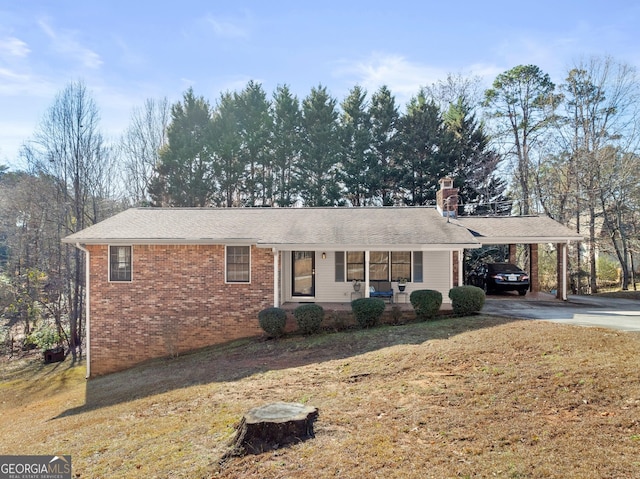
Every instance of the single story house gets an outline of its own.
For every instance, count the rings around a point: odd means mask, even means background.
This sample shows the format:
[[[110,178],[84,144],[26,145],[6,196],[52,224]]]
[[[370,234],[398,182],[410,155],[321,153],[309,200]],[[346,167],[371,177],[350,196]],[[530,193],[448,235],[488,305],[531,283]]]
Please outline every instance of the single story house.
[[[438,195],[439,207],[290,208],[132,208],[65,238],[63,242],[73,244],[86,253],[87,377],[121,370],[148,359],[170,355],[261,333],[257,319],[259,310],[291,302],[350,303],[354,296],[369,296],[371,287],[381,281],[397,286],[399,278],[407,279],[407,293],[417,289],[434,289],[442,292],[444,301],[448,301],[448,289],[462,282],[462,258],[465,249],[500,243],[556,243],[559,247],[559,277],[564,285],[559,288],[559,296],[566,298],[566,244],[583,238],[548,217],[455,218],[451,204],[457,192],[446,178]],[[362,287],[359,293],[354,292],[353,280],[361,280]]]

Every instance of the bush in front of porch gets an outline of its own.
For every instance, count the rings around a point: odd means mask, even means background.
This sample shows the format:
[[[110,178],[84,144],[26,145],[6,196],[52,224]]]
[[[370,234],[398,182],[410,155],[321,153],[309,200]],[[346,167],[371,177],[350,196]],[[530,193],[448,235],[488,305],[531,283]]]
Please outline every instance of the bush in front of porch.
[[[442,295],[439,291],[433,290],[425,289],[423,290],[415,290],[410,295],[410,301],[416,314],[417,319],[422,321],[434,318],[438,313],[442,304]]]
[[[351,303],[354,316],[359,325],[363,328],[367,328],[375,326],[379,321],[385,309],[386,305],[383,299],[375,298],[360,298],[355,300]]]
[[[314,304],[305,304],[295,308],[294,315],[299,329],[303,334],[308,335],[316,333],[320,330],[324,316],[324,310],[320,305]]]

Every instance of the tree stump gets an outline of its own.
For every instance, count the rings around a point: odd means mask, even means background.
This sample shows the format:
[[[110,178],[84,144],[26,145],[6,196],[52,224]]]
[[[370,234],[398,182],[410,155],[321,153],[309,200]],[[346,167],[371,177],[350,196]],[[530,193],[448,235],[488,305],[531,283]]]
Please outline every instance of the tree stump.
[[[229,455],[258,454],[269,450],[273,450],[285,445],[299,442],[314,437],[313,424],[318,416],[318,409],[298,403],[277,402],[252,409],[245,415],[240,423],[235,437],[232,443],[233,449]]]

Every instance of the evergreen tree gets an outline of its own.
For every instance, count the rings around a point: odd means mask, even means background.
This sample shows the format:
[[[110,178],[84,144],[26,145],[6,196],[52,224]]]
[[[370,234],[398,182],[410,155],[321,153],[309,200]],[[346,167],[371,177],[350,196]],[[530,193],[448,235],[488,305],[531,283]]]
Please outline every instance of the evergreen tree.
[[[479,122],[471,107],[460,97],[457,102],[450,105],[448,110],[444,115],[444,120],[447,128],[453,135],[455,141],[454,146],[454,167],[450,174],[454,179],[461,199],[459,214],[510,214],[510,205],[505,198],[506,182],[498,176],[496,171],[501,160],[500,155],[489,146],[489,137],[485,132],[483,123]]]
[[[407,112],[400,121],[400,158],[402,162],[400,173],[400,185],[406,192],[404,200],[406,204],[414,206],[434,204],[439,179],[452,173],[455,163],[455,152],[454,137],[450,130],[446,128],[438,108],[432,100],[427,100],[424,90],[421,90],[417,96],[411,99],[407,108]]]
[[[377,203],[384,205],[393,205],[395,198],[399,196],[396,186],[397,182],[397,161],[396,157],[397,141],[396,135],[400,116],[393,96],[387,86],[383,86],[373,94],[369,110],[371,129],[371,152],[369,156],[369,190]]]
[[[368,158],[370,154],[371,140],[371,130],[370,117],[366,107],[366,93],[361,87],[355,86],[341,105],[342,110],[340,130],[342,161],[342,176],[346,191],[345,192],[346,197],[353,206],[364,206],[367,202],[367,198],[371,198],[369,187],[372,182],[370,178],[372,172],[370,168]]]
[[[222,94],[218,102],[212,121],[213,138],[214,164],[215,178],[219,193],[214,204],[230,207],[240,205],[243,194],[243,177],[245,170],[245,165],[241,157],[242,140],[240,134],[238,115],[238,106],[234,95],[228,92]]]
[[[155,204],[162,205],[199,207],[208,206],[214,197],[215,189],[212,161],[212,150],[211,146],[212,136],[211,111],[209,104],[203,97],[196,97],[191,88],[184,94],[183,101],[172,105],[172,119],[167,132],[168,144],[161,152],[159,164],[156,168],[156,173],[150,185],[149,192]]]
[[[301,129],[302,118],[298,98],[292,95],[286,85],[278,87],[274,95],[272,106],[273,129],[272,152],[273,156],[274,194],[275,202],[280,206],[292,206],[296,200],[296,185],[295,166],[300,157]]]
[[[260,84],[250,81],[244,90],[239,94],[235,94],[235,101],[237,105],[238,131],[241,141],[240,158],[246,168],[244,186],[245,203],[250,206],[265,205],[271,204],[273,199],[272,158],[269,153],[269,146],[271,138],[273,123],[270,113],[270,105]]]
[[[339,160],[340,149],[338,137],[338,112],[336,108],[337,101],[329,95],[325,87],[319,86],[312,89],[309,95],[303,100],[302,109],[302,137],[301,156],[298,166],[300,196],[306,206],[326,206],[337,205],[340,200],[340,194],[339,173],[340,169]]]

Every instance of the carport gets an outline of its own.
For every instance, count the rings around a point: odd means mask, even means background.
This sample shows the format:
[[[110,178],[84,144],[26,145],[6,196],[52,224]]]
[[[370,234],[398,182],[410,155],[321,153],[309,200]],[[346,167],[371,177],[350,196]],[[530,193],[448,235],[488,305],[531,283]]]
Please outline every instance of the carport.
[[[515,263],[516,245],[524,245],[529,248],[529,262],[530,288],[531,292],[539,292],[538,259],[538,244],[555,244],[557,255],[557,266],[556,270],[558,287],[556,297],[563,300],[567,300],[568,278],[568,257],[567,253],[569,242],[581,242],[585,238],[565,226],[546,216],[468,216],[455,219],[459,224],[469,230],[472,235],[483,245],[509,245],[509,261]]]

